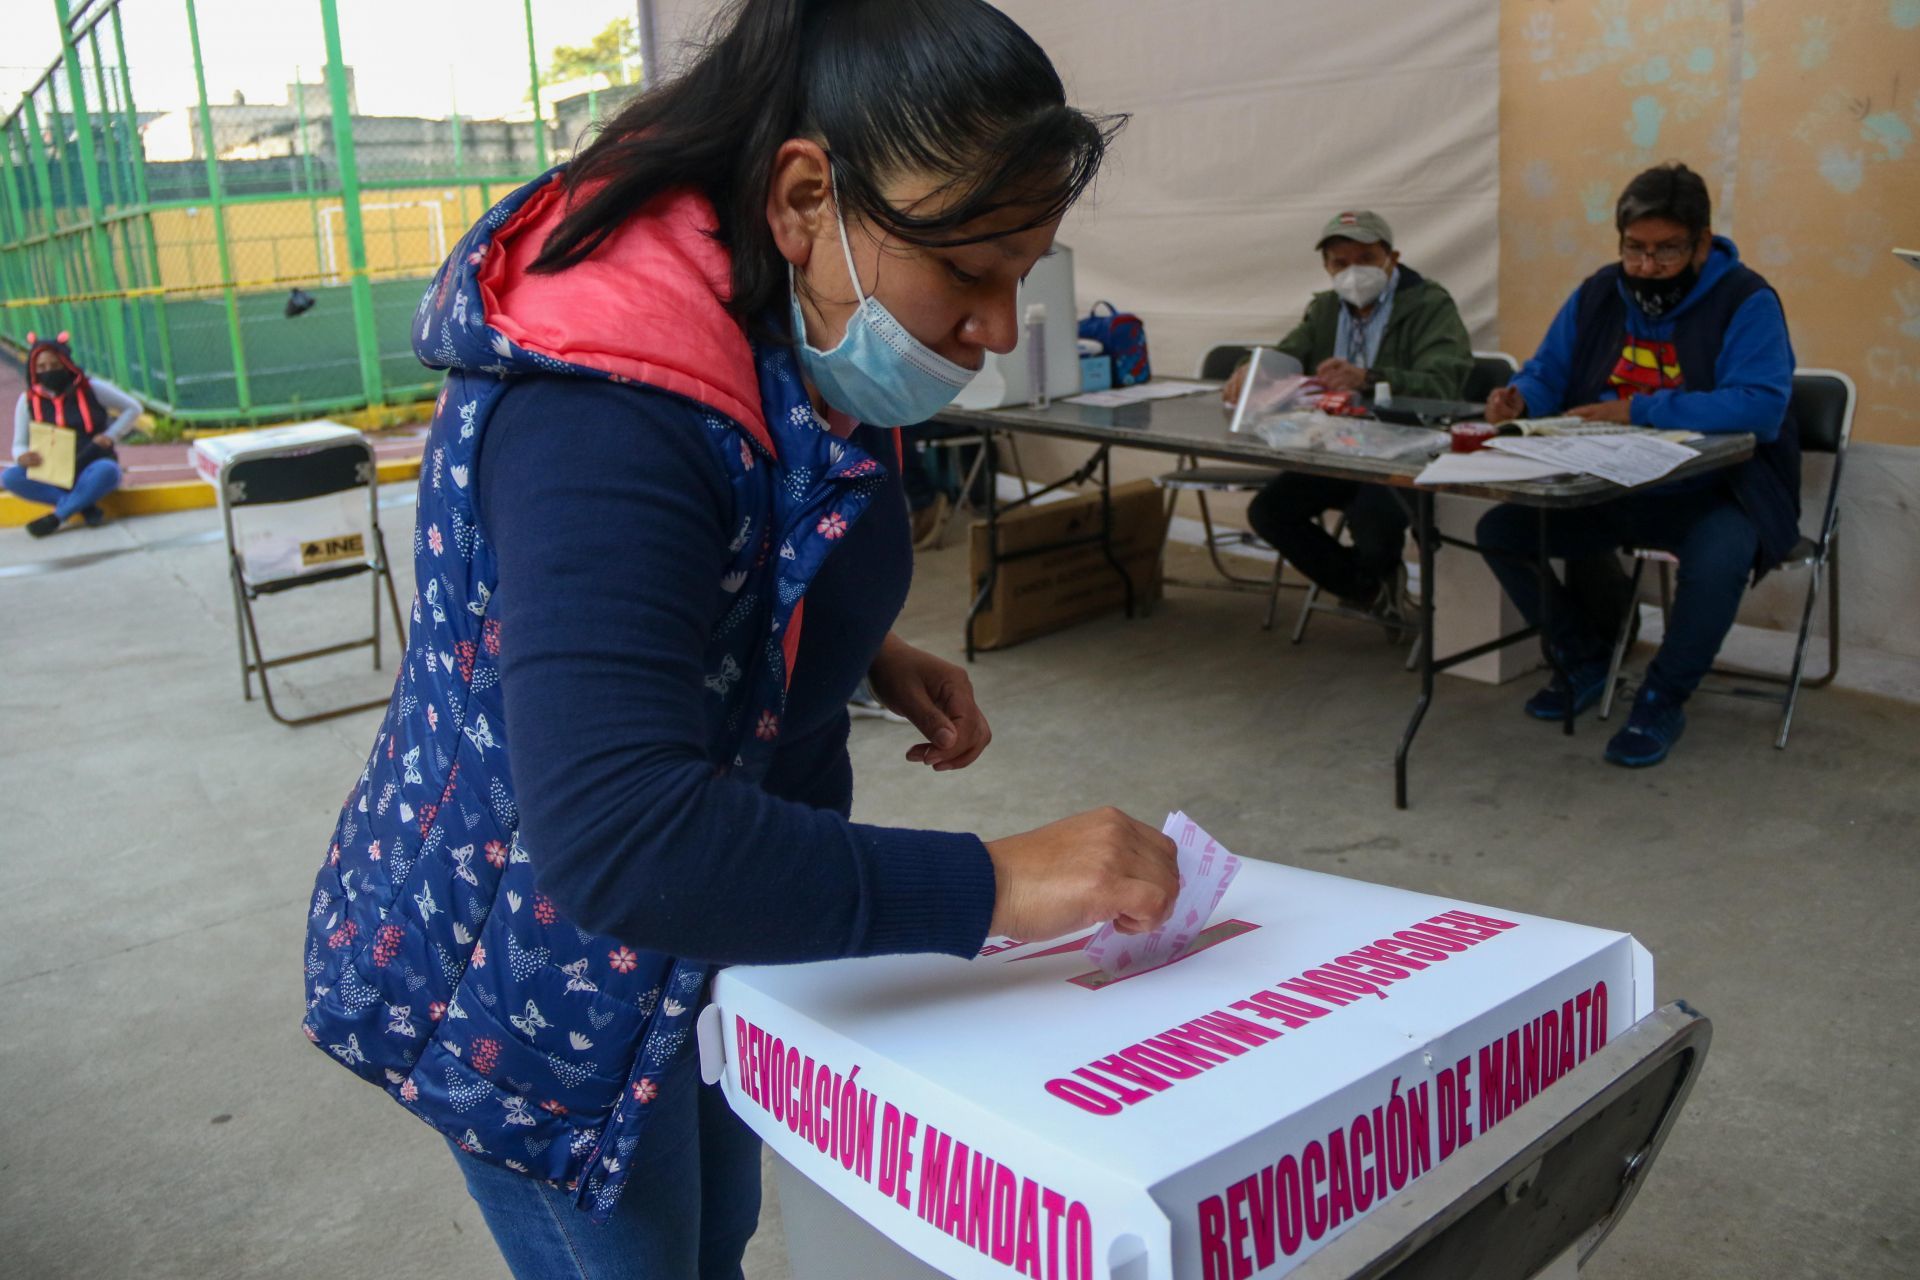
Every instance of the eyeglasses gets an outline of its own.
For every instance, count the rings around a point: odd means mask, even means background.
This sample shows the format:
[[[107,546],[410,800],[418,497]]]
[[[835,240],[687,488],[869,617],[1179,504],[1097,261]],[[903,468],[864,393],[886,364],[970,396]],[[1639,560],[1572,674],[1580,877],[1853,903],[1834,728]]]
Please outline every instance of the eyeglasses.
[[[1651,247],[1623,240],[1620,247],[1620,257],[1625,262],[1650,262],[1663,268],[1677,266],[1685,262],[1692,256],[1695,246],[1695,241],[1671,242]]]

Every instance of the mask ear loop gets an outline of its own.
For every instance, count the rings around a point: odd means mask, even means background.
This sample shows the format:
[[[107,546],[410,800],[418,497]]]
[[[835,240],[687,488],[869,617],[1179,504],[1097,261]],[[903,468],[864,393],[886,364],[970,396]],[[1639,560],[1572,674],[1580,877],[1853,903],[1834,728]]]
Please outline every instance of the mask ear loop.
[[[843,251],[843,257],[848,269],[850,281],[855,287],[857,300],[855,312],[864,309],[869,298],[860,282],[850,245],[841,204],[837,191],[837,181],[831,158],[829,157],[830,194],[835,208],[837,232]],[[789,292],[798,295],[798,276],[793,264],[788,262]],[[799,338],[804,342],[804,333]]]
[[[845,261],[858,299],[857,307],[863,308],[869,298],[859,280],[845,224],[843,208],[837,194],[837,181],[831,157],[829,157],[830,192],[835,206],[836,223]]]

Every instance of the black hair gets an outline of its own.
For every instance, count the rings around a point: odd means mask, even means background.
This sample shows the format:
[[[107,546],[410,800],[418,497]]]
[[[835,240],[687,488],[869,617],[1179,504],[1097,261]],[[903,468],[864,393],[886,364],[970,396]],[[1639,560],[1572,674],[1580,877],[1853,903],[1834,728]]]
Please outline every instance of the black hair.
[[[841,207],[908,244],[958,246],[1030,229],[1062,215],[1087,189],[1123,116],[1095,117],[1067,106],[1061,80],[1044,52],[1021,28],[982,0],[737,0],[717,18],[710,42],[687,70],[627,105],[566,168],[570,206],[531,267],[536,272],[560,271],[589,257],[621,223],[668,189],[693,187],[711,199],[718,217],[717,237],[732,253],[730,312],[749,322],[786,298],[788,265],[776,246],[764,212],[775,153],[791,137],[810,137],[827,149]],[[943,180],[935,193],[949,197],[937,213],[894,209],[880,193],[883,183],[908,172]],[[1031,211],[1025,221],[987,235],[961,233],[966,223],[1011,208]]]
[[[1673,161],[1643,171],[1628,183],[1617,201],[1615,214],[1616,230],[1623,234],[1630,223],[1649,217],[1663,218],[1681,224],[1695,240],[1710,227],[1711,201],[1705,181],[1684,163]]]

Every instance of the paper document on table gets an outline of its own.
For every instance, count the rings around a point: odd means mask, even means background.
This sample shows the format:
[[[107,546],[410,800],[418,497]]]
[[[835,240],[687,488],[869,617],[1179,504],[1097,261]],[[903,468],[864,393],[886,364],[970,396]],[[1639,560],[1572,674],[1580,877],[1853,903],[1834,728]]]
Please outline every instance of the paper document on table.
[[[1627,487],[1649,484],[1698,456],[1697,451],[1651,432],[1571,437],[1498,437],[1488,442],[1487,449],[1555,465],[1566,471],[1593,475]]]
[[[75,482],[79,433],[72,429],[46,423],[35,422],[30,424],[29,450],[39,455],[41,462],[25,470],[29,478],[69,491]]]
[[[1095,933],[1086,948],[1086,955],[1107,974],[1129,976],[1166,965],[1181,957],[1204,928],[1239,870],[1241,860],[1222,848],[1181,811],[1168,816],[1162,831],[1177,843],[1180,886],[1173,913],[1161,928],[1145,935],[1120,934],[1110,922]]]
[[[1086,393],[1065,398],[1066,403],[1096,407],[1118,407],[1132,403],[1183,396],[1208,391],[1218,391],[1221,385],[1217,382],[1155,379],[1132,386]]]
[[[1565,474],[1568,469],[1558,464],[1484,449],[1468,453],[1443,453],[1433,460],[1415,479],[1415,484],[1424,485],[1524,482]]]

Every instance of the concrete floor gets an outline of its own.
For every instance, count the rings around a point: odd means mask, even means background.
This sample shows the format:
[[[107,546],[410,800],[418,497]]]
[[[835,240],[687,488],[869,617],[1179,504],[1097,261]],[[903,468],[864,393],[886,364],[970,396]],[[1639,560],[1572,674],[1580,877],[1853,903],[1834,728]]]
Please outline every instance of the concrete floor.
[[[862,819],[1007,834],[1094,805],[1117,802],[1149,820],[1183,806],[1240,853],[1634,932],[1657,956],[1661,1000],[1686,996],[1717,1023],[1708,1070],[1648,1187],[1588,1273],[1600,1280],[1629,1277],[1908,1276],[1920,1265],[1920,1197],[1912,1171],[1920,1031],[1912,994],[1920,974],[1912,907],[1920,898],[1920,706],[1834,690],[1806,696],[1790,751],[1773,751],[1767,708],[1702,698],[1682,747],[1666,767],[1634,775],[1603,766],[1594,725],[1570,740],[1518,714],[1523,690],[1446,681],[1416,751],[1412,811],[1390,807],[1390,754],[1415,688],[1374,630],[1326,619],[1299,649],[1260,629],[1250,598],[1184,590],[1144,621],[1107,620],[981,659],[974,676],[997,741],[975,769],[935,778],[900,762],[909,731],[867,722],[855,728]],[[15,531],[0,538],[0,607],[6,640],[0,718],[0,1275],[29,1277],[498,1276],[504,1272],[438,1138],[315,1053],[298,1032],[301,933],[311,874],[374,731],[375,713],[295,732],[240,699],[224,563],[213,513],[196,511],[31,541]],[[928,555],[900,630],[924,647],[955,654],[964,594],[962,551]],[[264,606],[270,648],[342,636],[366,596],[357,584],[294,593]],[[380,696],[389,683],[356,655],[285,676],[291,697]],[[747,1266],[754,1280],[785,1280],[777,1212],[772,1204]],[[386,511],[391,546],[409,546],[411,507],[399,491]],[[31,568],[98,550],[115,554],[39,574]]]

